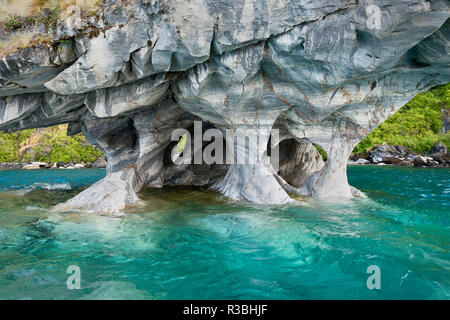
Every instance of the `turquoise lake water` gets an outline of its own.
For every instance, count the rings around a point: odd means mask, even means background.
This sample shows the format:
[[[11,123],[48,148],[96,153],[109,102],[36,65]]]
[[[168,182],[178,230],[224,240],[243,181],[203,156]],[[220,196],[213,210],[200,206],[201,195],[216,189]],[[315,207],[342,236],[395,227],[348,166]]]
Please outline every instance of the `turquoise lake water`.
[[[0,171],[0,299],[450,299],[450,170],[365,166],[349,168],[349,182],[367,194],[368,198],[333,204],[309,200],[294,206],[258,206],[234,203],[212,192],[199,189],[177,188],[145,191],[139,195],[143,203],[122,217],[111,218],[82,213],[58,213],[48,210],[54,205],[70,198],[103,176],[104,170]],[[78,265],[81,271],[81,290],[68,290],[66,269],[71,265]],[[369,265],[379,266],[381,273],[381,290],[368,290],[366,283]]]

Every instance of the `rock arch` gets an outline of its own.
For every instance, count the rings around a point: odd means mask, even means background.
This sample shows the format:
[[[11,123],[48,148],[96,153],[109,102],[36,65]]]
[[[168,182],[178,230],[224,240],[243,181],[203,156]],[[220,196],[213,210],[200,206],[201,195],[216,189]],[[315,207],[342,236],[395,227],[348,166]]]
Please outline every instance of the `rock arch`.
[[[138,201],[137,192],[145,187],[160,187],[171,181],[165,177],[164,152],[170,143],[170,132],[176,128],[188,128],[196,118],[222,129],[243,129],[254,132],[262,142],[256,145],[238,144],[238,153],[248,153],[254,164],[234,164],[225,166],[226,174],[210,180],[212,187],[231,198],[259,203],[282,204],[292,201],[288,193],[304,194],[320,198],[350,198],[360,193],[347,184],[346,163],[351,151],[358,142],[418,93],[450,80],[450,7],[446,0],[388,2],[381,0],[370,0],[383,14],[377,29],[367,23],[366,9],[368,1],[288,0],[275,6],[268,0],[254,1],[238,10],[222,1],[195,0],[180,6],[179,0],[166,0],[148,5],[147,1],[135,0],[123,2],[108,0],[103,2],[103,14],[98,21],[82,21],[80,26],[61,22],[55,32],[53,45],[42,44],[14,51],[0,60],[0,130],[7,132],[70,122],[70,133],[81,131],[108,155],[108,177],[56,208],[60,210],[87,209],[103,214],[115,214]],[[295,150],[291,154],[299,161],[286,162],[281,176],[274,171],[265,154],[270,132],[279,126],[283,127]],[[329,159],[321,168],[309,142],[323,146]]]

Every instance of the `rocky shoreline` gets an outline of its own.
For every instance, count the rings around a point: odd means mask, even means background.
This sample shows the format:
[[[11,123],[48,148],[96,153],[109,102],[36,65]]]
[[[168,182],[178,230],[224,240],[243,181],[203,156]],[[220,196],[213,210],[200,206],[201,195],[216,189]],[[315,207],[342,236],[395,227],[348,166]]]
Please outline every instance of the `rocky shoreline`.
[[[101,168],[106,168],[107,163],[105,157],[101,157],[92,163],[90,162],[85,163],[61,162],[50,163],[42,162],[19,162],[15,163],[7,162],[0,162],[0,170],[25,170],[48,169],[71,169],[94,168],[96,169]]]
[[[419,154],[411,151],[404,146],[382,145],[376,145],[365,153],[355,153],[351,155],[348,161],[348,165],[383,165],[406,166],[438,168],[446,168],[450,167],[450,154],[445,146],[440,143],[435,143],[428,154]],[[106,168],[107,162],[106,157],[102,156],[93,162],[83,162],[79,163],[69,162],[57,162],[53,163],[39,162],[19,162],[15,163],[7,162],[0,162],[0,170],[24,170],[47,169],[59,169]]]
[[[379,165],[385,165],[408,166],[420,167],[443,168],[450,167],[450,155],[446,147],[439,143],[435,143],[429,153],[430,154],[421,154],[415,153],[402,146],[382,145],[377,145],[365,153],[356,153],[351,155],[348,162],[349,165],[366,165],[370,164]]]

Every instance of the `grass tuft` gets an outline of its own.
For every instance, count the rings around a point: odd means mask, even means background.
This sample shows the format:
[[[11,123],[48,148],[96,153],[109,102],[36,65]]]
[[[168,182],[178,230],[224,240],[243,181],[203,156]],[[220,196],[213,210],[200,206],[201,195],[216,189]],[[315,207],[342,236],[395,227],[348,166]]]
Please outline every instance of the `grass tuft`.
[[[64,20],[73,14],[75,5],[79,10],[81,17],[97,16],[100,10],[101,0],[0,0],[1,7],[0,12],[0,27],[4,27],[5,30],[12,33],[7,40],[0,41],[0,57],[11,53],[15,50],[36,45],[36,44],[48,42],[52,38],[52,34],[55,29],[58,22]],[[39,33],[32,31],[34,25],[44,25],[47,31]]]
[[[21,32],[8,40],[4,41],[0,41],[0,57],[5,56],[10,54],[16,50],[25,48],[37,45],[46,43],[50,43],[52,38],[50,35],[42,34],[34,32]]]

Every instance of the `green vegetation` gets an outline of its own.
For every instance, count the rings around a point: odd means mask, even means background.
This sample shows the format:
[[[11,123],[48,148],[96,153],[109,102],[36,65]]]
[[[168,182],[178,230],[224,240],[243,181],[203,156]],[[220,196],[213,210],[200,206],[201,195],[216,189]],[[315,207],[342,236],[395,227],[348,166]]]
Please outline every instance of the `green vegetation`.
[[[325,151],[324,152],[323,148],[318,145],[314,144],[312,145],[317,149],[319,153],[322,157],[323,161],[327,161],[327,155]]]
[[[2,1],[4,2],[0,8],[0,27],[9,32],[6,37],[0,41],[0,57],[10,54],[16,50],[44,43],[50,43],[53,37],[53,33],[59,21],[65,21],[66,19],[75,17],[79,14],[82,19],[86,19],[90,17],[100,18],[102,11],[101,6],[103,1],[97,0],[5,0]],[[45,26],[45,30],[40,30],[43,28],[32,28],[37,25]]]
[[[25,22],[32,23],[45,23],[49,21],[62,21],[71,15],[76,11],[68,9],[78,8],[80,10],[80,14],[84,17],[98,16],[101,9],[102,1],[98,0],[8,0],[5,2],[5,0],[0,9],[0,23],[3,22],[7,28],[9,28],[13,30],[21,27]]]
[[[424,93],[418,95],[386,121],[373,131],[355,148],[354,152],[365,152],[375,145],[378,144],[401,145],[415,152],[421,153],[429,151],[434,143],[440,142],[450,148],[450,132],[442,133],[442,108],[450,108],[450,82],[444,85],[436,87]]]
[[[67,126],[65,125],[41,129],[31,129],[12,133],[0,134],[0,162],[18,162],[39,161],[53,163],[58,161],[71,162],[93,162],[102,154],[97,148],[87,143],[83,135],[78,134],[69,138],[66,134]]]
[[[41,14],[38,18],[28,21],[34,21],[41,24],[45,25],[47,29],[52,29],[52,30],[56,29],[57,23],[59,18],[59,14],[58,9],[54,8],[49,8],[51,9],[42,10],[46,12]]]
[[[43,24],[48,29],[55,29],[59,18],[61,14],[60,12],[60,8],[42,8],[36,15],[30,16],[24,16],[17,14],[13,14],[6,17],[3,22],[6,30],[11,31],[15,31],[24,27],[28,27],[37,24]]]
[[[32,130],[24,130],[18,132],[12,133],[0,134],[0,162],[15,162],[19,161],[19,155],[18,153],[19,149],[19,145],[30,137],[32,133]]]
[[[24,23],[24,19],[21,17],[17,15],[12,15],[14,16],[10,16],[4,23],[6,29],[9,30],[15,30],[21,28]]]

